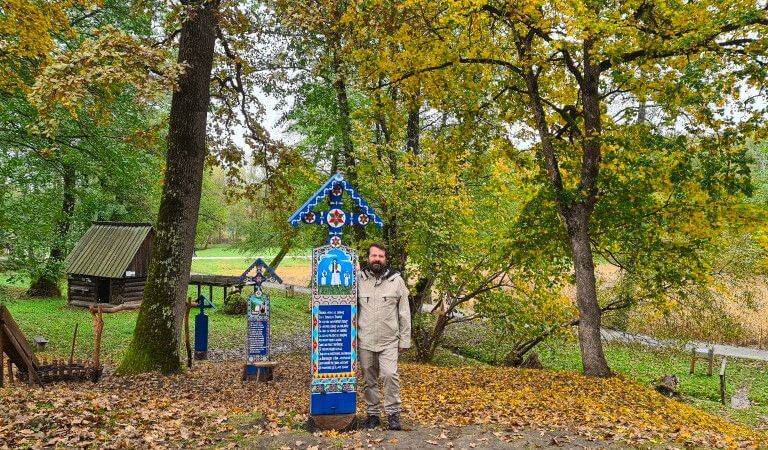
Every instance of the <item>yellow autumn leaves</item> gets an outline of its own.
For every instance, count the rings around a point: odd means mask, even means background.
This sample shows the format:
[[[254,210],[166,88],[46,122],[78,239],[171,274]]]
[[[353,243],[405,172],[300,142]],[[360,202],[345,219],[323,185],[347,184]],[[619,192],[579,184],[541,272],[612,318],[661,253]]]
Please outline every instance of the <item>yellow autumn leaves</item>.
[[[675,442],[706,447],[755,446],[768,444],[767,437],[741,426],[733,424],[680,402],[662,396],[651,389],[620,377],[597,379],[570,372],[555,372],[508,368],[451,368],[406,364],[403,369],[403,401],[408,410],[406,415],[424,423],[457,425],[480,424],[497,424],[508,427],[531,427],[539,429],[562,429],[603,439],[633,442]]]

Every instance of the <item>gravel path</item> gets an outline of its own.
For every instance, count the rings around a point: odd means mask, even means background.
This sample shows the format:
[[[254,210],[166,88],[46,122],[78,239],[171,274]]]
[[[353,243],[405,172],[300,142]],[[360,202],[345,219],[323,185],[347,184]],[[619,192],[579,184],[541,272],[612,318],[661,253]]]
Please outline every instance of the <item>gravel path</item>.
[[[764,361],[768,361],[768,351],[746,347],[741,347],[708,343],[704,342],[693,341],[685,343],[673,340],[658,339],[648,335],[628,333],[622,331],[607,329],[601,329],[602,338],[606,341],[612,341],[638,343],[649,347],[662,348],[681,348],[687,350],[695,349],[704,352],[713,347],[715,356],[723,356]]]
[[[309,331],[296,333],[285,337],[273,339],[272,343],[271,354],[275,355],[309,351],[310,345],[310,336]],[[208,359],[214,361],[225,361],[240,360],[244,361],[246,357],[245,348],[217,349],[209,349],[208,354]]]

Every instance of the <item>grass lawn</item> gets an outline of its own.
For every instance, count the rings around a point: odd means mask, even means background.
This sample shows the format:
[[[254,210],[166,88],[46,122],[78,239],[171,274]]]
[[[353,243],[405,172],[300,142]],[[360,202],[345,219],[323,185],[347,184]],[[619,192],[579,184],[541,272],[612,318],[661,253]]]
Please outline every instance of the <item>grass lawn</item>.
[[[230,244],[215,244],[206,249],[197,251],[197,257],[225,257],[230,258],[235,257],[238,259],[193,259],[191,270],[192,273],[217,275],[241,275],[254,261],[253,254],[245,255],[232,248]],[[295,268],[299,267],[308,268],[311,266],[311,260],[305,256],[311,255],[311,249],[297,249],[291,251],[281,262],[277,270],[279,276],[281,273],[281,268]],[[258,253],[260,256],[275,255],[279,249],[275,248],[270,248]],[[269,259],[265,262],[270,263]]]
[[[45,353],[40,356],[62,358],[68,357],[75,324],[79,324],[75,357],[88,358],[92,356],[93,346],[93,330],[91,314],[85,309],[67,307],[64,299],[58,298],[28,299],[23,296],[24,289],[17,283],[0,285],[0,301],[6,305],[29,341],[34,335],[42,335],[49,340]],[[298,295],[287,299],[280,291],[267,290],[271,297],[272,337],[277,339],[307,330],[309,322],[308,302],[306,297]],[[120,359],[132,336],[138,311],[104,314],[105,324],[102,341],[102,360],[115,362]],[[237,348],[245,345],[246,321],[245,316],[232,316],[223,314],[217,309],[209,310],[209,348]],[[219,308],[222,304],[222,289],[214,289],[214,302]],[[197,309],[193,309],[190,315],[190,332],[194,337],[194,319]],[[196,288],[189,288],[190,297],[196,296]]]
[[[231,244],[211,244],[205,249],[198,249],[195,256],[200,257],[240,256],[276,256],[280,249],[276,247],[265,248],[258,251],[248,251],[244,252],[236,248]],[[292,248],[286,256],[311,256],[312,248]]]
[[[243,258],[241,259],[220,259],[192,260],[191,273],[219,275],[240,275],[254,262],[254,258]],[[277,269],[278,275],[280,274],[280,268],[289,267],[311,267],[311,260],[304,258],[293,258],[285,257]],[[270,261],[264,261],[269,264]]]

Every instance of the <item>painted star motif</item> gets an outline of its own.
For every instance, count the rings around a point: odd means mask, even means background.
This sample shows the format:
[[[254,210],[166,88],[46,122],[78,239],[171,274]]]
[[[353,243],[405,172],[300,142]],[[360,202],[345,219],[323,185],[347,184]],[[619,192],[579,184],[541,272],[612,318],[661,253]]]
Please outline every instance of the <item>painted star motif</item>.
[[[327,216],[327,220],[329,224],[330,224],[334,227],[339,227],[345,224],[345,215],[341,210],[337,209],[332,209],[334,210],[329,211]]]

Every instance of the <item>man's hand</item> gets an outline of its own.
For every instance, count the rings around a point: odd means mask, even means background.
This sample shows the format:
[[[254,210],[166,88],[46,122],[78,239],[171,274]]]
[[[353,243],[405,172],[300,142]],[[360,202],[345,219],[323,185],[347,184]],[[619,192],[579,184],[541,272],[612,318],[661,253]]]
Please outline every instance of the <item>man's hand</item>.
[[[408,348],[399,348],[399,353],[403,353],[408,351],[410,349]]]

